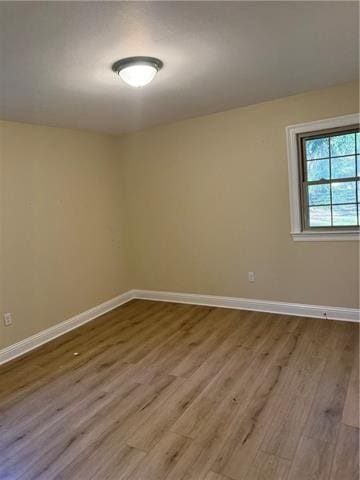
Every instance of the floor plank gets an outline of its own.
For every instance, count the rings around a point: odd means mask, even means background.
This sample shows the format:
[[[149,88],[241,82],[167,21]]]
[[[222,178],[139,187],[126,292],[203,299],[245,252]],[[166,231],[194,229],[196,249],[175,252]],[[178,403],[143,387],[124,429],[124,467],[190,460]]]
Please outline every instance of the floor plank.
[[[336,480],[344,478],[351,480],[357,480],[360,478],[359,471],[359,435],[360,433],[358,428],[351,427],[343,424],[341,425],[336,448],[330,480]]]
[[[228,480],[225,477],[218,474],[210,471],[207,475],[205,479],[206,480]]]
[[[282,458],[259,451],[254,460],[244,480],[287,480],[289,471],[291,464],[291,462]]]
[[[190,444],[191,440],[168,431],[160,440],[152,450],[145,457],[140,463],[140,464],[131,475],[128,476],[128,480],[156,480],[168,477],[175,479],[175,478],[171,473],[177,462],[185,450],[186,446]]]
[[[271,408],[272,424],[267,430],[261,447],[263,451],[292,461],[311,408],[329,355],[328,345],[332,344],[338,333],[331,325],[328,329],[329,335],[320,324],[311,329],[312,333],[311,340],[305,337],[306,341],[299,342],[294,356],[289,361],[289,366],[287,374],[283,380],[275,406]]]
[[[320,440],[302,436],[287,480],[326,480],[329,478],[333,456],[334,449],[334,445]]]
[[[349,331],[339,332],[337,340],[337,344],[326,364],[322,377],[321,377],[310,413],[306,423],[304,432],[307,436],[327,442],[336,443],[339,426],[342,419],[345,400],[354,359],[353,337]]]
[[[359,364],[360,360],[359,345],[358,337],[354,339],[355,345],[355,359],[353,365],[345,402],[343,411],[342,422],[350,426],[360,428],[360,417],[359,413],[360,397],[360,373]]]

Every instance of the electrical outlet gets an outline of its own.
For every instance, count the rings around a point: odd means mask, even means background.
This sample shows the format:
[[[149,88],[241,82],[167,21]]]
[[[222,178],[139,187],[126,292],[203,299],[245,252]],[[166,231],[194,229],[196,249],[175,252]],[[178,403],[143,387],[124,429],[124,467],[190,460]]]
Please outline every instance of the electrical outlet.
[[[255,282],[255,272],[248,272],[248,278],[249,282]]]
[[[13,325],[12,324],[12,314],[10,313],[5,313],[3,316],[4,325],[7,326]]]

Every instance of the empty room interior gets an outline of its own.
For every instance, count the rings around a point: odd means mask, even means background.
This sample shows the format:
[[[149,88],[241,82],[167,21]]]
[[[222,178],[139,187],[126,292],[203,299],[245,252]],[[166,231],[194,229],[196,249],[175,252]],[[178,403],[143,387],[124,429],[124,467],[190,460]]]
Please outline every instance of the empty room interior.
[[[355,1],[0,1],[0,480],[359,480],[359,241],[360,207],[359,56],[359,3]]]

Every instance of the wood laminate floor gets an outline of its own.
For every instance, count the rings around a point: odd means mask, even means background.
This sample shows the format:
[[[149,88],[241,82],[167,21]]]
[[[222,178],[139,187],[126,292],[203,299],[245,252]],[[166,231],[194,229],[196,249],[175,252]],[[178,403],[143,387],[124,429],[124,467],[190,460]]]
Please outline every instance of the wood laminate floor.
[[[345,480],[358,480],[359,407],[358,398],[358,326],[350,323],[205,307],[135,300],[0,368],[0,480]]]

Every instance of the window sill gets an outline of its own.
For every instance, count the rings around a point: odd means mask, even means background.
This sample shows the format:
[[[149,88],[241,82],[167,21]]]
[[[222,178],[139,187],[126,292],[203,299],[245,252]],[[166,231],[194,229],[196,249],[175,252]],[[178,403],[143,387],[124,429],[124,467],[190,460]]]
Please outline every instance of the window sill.
[[[294,241],[360,241],[360,231],[343,231],[341,232],[297,232],[291,233],[292,237]]]

